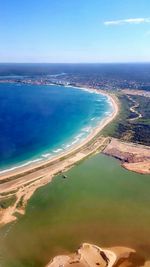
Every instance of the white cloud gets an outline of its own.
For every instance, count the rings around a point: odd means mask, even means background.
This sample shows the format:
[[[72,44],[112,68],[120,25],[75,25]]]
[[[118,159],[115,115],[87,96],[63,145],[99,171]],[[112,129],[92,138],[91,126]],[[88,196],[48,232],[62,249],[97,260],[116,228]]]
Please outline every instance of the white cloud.
[[[150,18],[131,18],[127,19],[119,20],[106,21],[105,20],[104,25],[108,25],[106,26],[112,25],[116,25],[131,24],[137,24],[146,23],[150,23]]]

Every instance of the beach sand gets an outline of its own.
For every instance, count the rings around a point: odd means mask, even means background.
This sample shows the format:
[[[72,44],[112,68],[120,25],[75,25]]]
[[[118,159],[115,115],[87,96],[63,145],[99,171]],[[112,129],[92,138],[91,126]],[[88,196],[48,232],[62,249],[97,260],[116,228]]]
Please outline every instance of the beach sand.
[[[113,106],[113,112],[103,119],[97,127],[93,128],[92,132],[84,139],[82,143],[73,145],[71,148],[66,151],[61,153],[57,156],[56,156],[51,159],[45,159],[41,161],[34,162],[29,165],[25,166],[18,167],[10,169],[3,171],[0,172],[0,180],[4,180],[11,177],[12,176],[14,176],[22,174],[26,172],[32,172],[38,168],[44,167],[45,165],[50,164],[59,160],[63,157],[66,157],[83,147],[85,145],[89,143],[101,130],[115,118],[117,114],[119,109],[118,104],[118,102],[115,96],[104,92],[101,90],[92,89],[84,88],[78,88],[78,89],[92,92],[93,93],[99,93],[99,94],[107,96],[110,102]]]
[[[13,205],[6,209],[0,209],[0,224],[3,225],[12,221],[17,218],[13,215],[16,212],[23,214],[28,200],[32,196],[36,189],[48,183],[52,180],[53,176],[66,170],[71,167],[76,163],[90,155],[98,152],[102,151],[108,142],[108,138],[101,137],[99,134],[102,129],[115,118],[119,110],[117,101],[115,97],[102,91],[93,89],[84,89],[86,90],[90,90],[90,92],[94,92],[109,96],[108,97],[113,106],[113,112],[106,118],[95,128],[93,130],[83,142],[75,145],[69,150],[52,159],[34,163],[30,165],[18,168],[1,174],[0,177],[0,201],[6,197],[10,197],[15,194],[16,200]]]
[[[48,267],[61,267],[59,266],[67,267],[71,266],[76,267],[92,267],[96,266],[107,267],[135,267],[150,266],[149,262],[145,262],[144,259],[140,258],[137,254],[136,251],[130,248],[122,247],[102,248],[93,244],[85,243],[83,243],[80,247],[75,254],[67,255],[57,256],[49,262],[49,264],[45,266]]]
[[[110,143],[109,144],[104,150],[103,152],[108,155],[112,156],[122,161],[122,166],[128,170],[143,174],[150,174],[150,148],[147,146],[126,142],[113,138],[112,138]]]

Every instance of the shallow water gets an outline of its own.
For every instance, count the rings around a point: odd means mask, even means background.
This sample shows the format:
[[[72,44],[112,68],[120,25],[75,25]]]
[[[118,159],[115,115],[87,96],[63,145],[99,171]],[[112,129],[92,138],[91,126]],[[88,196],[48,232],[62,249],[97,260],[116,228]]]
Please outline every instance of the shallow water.
[[[95,126],[112,112],[112,108],[106,96],[77,89],[71,87],[67,88],[63,86],[56,86],[12,84],[0,84],[0,171],[10,168],[14,168],[18,165],[25,165],[37,160],[41,160],[55,156],[71,147],[70,146],[80,142],[87,137],[91,131]]]
[[[97,155],[82,162],[67,172],[68,179],[64,179],[60,176],[55,177],[51,183],[37,190],[29,202],[25,216],[21,217],[17,222],[6,226],[0,230],[0,243],[1,267],[42,267],[55,255],[75,251],[82,242],[91,242],[103,246],[126,246],[134,248],[145,257],[150,258],[150,243],[149,239],[150,235],[150,211],[149,207],[150,199],[150,175],[142,175],[127,171],[120,166],[118,161],[112,158],[102,155]]]

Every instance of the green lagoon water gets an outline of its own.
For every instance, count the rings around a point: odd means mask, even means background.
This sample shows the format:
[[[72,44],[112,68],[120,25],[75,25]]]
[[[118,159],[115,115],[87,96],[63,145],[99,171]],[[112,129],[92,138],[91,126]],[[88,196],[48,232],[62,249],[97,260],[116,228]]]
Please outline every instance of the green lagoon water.
[[[91,242],[103,246],[128,246],[134,248],[145,257],[150,258],[150,175],[142,175],[127,171],[120,166],[118,161],[112,158],[102,155],[97,155],[82,162],[67,172],[68,179],[64,179],[60,176],[55,177],[51,183],[37,190],[29,202],[26,211],[26,215],[20,218],[17,222],[6,226],[0,229],[0,266],[5,267],[42,267],[55,255],[75,251],[82,242]]]

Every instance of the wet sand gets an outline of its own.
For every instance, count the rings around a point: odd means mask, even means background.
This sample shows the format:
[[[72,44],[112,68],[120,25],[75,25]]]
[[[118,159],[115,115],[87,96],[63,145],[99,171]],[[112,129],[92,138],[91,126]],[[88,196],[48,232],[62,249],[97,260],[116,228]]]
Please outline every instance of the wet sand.
[[[13,205],[6,209],[0,209],[0,224],[4,225],[5,224],[15,220],[17,218],[13,215],[16,211],[22,214],[24,213],[24,209],[30,197],[32,196],[36,189],[46,184],[52,180],[53,176],[61,172],[66,170],[81,160],[94,153],[101,151],[105,146],[108,142],[108,138],[103,138],[98,136],[101,130],[109,123],[115,118],[119,110],[117,101],[115,97],[104,92],[99,90],[85,88],[84,90],[91,90],[89,91],[107,95],[113,106],[113,112],[108,117],[101,121],[98,127],[94,128],[87,138],[80,144],[76,145],[66,152],[50,160],[46,160],[32,164],[29,166],[22,167],[15,170],[9,171],[4,173],[0,175],[0,187],[1,195],[0,200],[4,198],[5,196],[10,197],[15,194],[16,198],[16,201]]]
[[[47,160],[46,159],[40,162],[30,163],[32,164],[28,166],[18,167],[17,169],[8,171],[7,170],[3,173],[1,172],[0,176],[0,180],[3,180],[11,178],[9,177],[17,176],[23,174],[24,174],[27,172],[32,172],[36,171],[37,168],[41,168],[46,166],[45,165],[53,163],[59,160],[63,157],[69,157],[69,155],[75,152],[81,148],[89,143],[93,138],[97,136],[100,131],[115,118],[119,110],[118,103],[116,97],[113,95],[111,95],[100,90],[84,88],[82,89],[87,91],[94,92],[105,95],[109,98],[110,101],[113,106],[113,112],[108,116],[101,121],[99,125],[92,130],[92,131],[82,143],[74,145],[72,148],[65,152],[61,153],[57,156],[51,159]]]
[[[147,261],[146,263],[143,259],[139,259],[138,254],[137,256],[136,251],[130,248],[123,247],[101,248],[93,244],[85,243],[83,243],[80,247],[75,254],[69,255],[56,256],[53,260],[49,261],[51,262],[45,267],[61,267],[59,266],[67,267],[71,266],[78,267],[91,267],[95,266],[108,267],[126,267],[133,266],[137,267],[141,266],[149,266]]]

